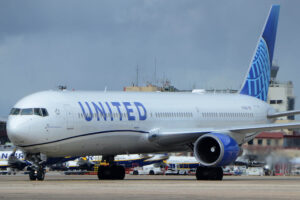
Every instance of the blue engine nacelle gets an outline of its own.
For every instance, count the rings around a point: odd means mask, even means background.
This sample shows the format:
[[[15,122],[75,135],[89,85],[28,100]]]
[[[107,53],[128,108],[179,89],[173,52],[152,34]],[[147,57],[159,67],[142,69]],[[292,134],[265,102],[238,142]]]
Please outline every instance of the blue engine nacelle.
[[[229,136],[224,134],[216,133],[210,133],[202,136],[198,138],[194,144],[194,154],[196,158],[200,163],[203,166],[211,167],[224,166],[230,164],[235,161],[238,156],[239,156],[240,150],[239,146],[235,140]]]

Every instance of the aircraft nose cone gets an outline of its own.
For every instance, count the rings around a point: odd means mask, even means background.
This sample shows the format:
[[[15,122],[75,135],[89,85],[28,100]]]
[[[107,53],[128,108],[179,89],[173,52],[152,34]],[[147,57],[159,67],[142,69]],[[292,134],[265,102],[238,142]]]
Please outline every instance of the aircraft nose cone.
[[[12,142],[16,145],[21,145],[23,142],[24,144],[24,137],[26,133],[28,130],[28,126],[21,122],[23,121],[13,118],[9,118],[7,122],[6,128],[7,130],[7,135],[11,142]]]

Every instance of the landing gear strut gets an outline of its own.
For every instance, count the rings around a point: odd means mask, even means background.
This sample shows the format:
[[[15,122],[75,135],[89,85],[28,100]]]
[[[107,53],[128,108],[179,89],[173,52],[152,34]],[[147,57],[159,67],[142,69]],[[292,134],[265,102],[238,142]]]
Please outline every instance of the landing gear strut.
[[[123,180],[125,177],[125,169],[123,166],[117,165],[114,164],[114,156],[103,156],[102,161],[106,161],[110,164],[107,166],[99,166],[98,171],[98,179],[101,180]]]
[[[198,168],[197,166],[196,176],[197,180],[222,180],[223,178],[223,169],[220,167],[205,167],[199,166]]]

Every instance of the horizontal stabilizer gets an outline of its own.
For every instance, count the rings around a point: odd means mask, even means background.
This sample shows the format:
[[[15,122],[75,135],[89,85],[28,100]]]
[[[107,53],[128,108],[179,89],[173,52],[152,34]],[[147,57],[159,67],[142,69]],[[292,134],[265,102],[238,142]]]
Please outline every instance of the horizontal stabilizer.
[[[274,118],[286,116],[291,116],[300,114],[300,110],[291,110],[293,111],[278,112],[278,113],[270,114],[266,117],[270,118]]]

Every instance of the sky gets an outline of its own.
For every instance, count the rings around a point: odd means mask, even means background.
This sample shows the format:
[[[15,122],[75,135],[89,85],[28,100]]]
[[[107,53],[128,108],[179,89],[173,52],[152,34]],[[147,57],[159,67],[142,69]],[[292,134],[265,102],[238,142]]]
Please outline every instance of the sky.
[[[8,1],[0,0],[0,88],[1,92],[0,105],[0,116],[6,117],[13,106],[20,98],[35,92],[45,90],[56,90],[58,85],[66,85],[69,89],[82,90],[122,90],[136,81],[136,69],[139,65],[139,85],[145,85],[149,82],[156,83],[167,79],[177,88],[182,89],[203,88],[208,89],[215,88],[222,89],[226,88],[239,89],[245,76],[257,42],[270,8],[272,4],[280,4],[281,8],[275,47],[274,59],[280,67],[278,74],[278,81],[293,81],[296,100],[296,108],[300,110],[300,70],[299,66],[300,50],[300,14],[299,10],[300,1],[296,0],[146,0],[86,0],[58,0],[46,1],[32,0],[22,1],[12,0]]]

